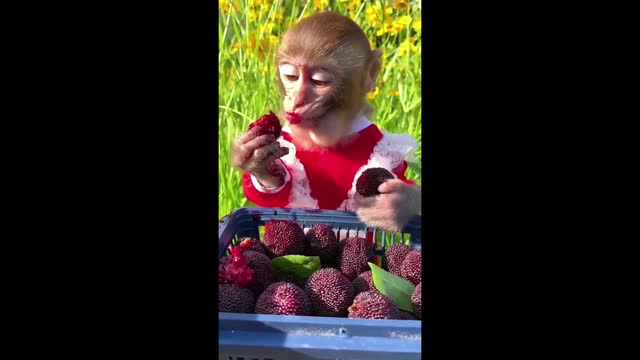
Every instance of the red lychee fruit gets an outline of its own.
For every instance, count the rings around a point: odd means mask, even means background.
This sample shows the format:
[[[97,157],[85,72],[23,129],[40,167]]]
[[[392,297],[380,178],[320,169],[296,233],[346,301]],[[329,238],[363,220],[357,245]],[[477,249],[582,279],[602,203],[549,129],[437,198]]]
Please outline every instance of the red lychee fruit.
[[[250,130],[255,127],[259,127],[263,129],[267,133],[273,134],[276,139],[280,137],[282,127],[278,118],[273,112],[269,111],[269,113],[264,115],[249,125],[248,130]]]

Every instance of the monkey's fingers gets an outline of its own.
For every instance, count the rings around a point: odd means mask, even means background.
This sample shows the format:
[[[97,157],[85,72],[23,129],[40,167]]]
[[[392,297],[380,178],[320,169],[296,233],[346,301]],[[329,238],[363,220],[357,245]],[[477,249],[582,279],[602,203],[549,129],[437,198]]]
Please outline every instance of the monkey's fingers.
[[[384,194],[397,192],[401,192],[405,190],[405,185],[406,185],[403,181],[396,179],[391,179],[393,180],[388,180],[379,185],[378,190],[381,194]]]
[[[266,164],[270,164],[277,159],[289,153],[289,149],[286,147],[280,147],[272,152],[271,154],[266,157],[264,161]]]
[[[245,144],[250,141],[264,134],[264,130],[260,127],[255,127],[241,135],[237,138],[236,137],[236,142],[239,146]]]
[[[376,208],[377,198],[375,197],[365,197],[356,192],[354,195],[354,206],[356,210],[356,211],[361,210],[375,209]]]
[[[251,157],[252,162],[258,167],[265,167],[270,164],[267,160],[275,154],[279,154],[280,150],[280,146],[279,143],[274,141],[264,146],[258,148],[253,151],[253,155]],[[273,137],[270,133],[269,135]]]
[[[239,147],[241,153],[247,158],[251,156],[257,150],[273,144],[280,145],[275,141],[275,137],[271,134],[263,134],[243,144]]]

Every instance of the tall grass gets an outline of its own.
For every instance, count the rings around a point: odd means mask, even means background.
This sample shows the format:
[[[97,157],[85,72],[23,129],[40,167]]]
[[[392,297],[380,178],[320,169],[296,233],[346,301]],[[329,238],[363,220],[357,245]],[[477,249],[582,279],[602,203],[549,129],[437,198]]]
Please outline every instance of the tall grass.
[[[305,0],[219,0],[219,8],[219,120],[219,211],[222,216],[241,206],[253,206],[244,196],[241,186],[241,173],[230,167],[230,143],[248,128],[249,123],[268,111],[281,109],[281,98],[276,83],[274,63],[275,49],[280,37],[289,27],[300,19],[318,11],[333,10],[349,16],[363,28],[373,46],[383,50],[383,68],[379,76],[376,88],[369,96],[369,100],[376,110],[373,120],[383,131],[412,134],[420,146],[415,156],[421,160],[421,40],[421,16],[417,5],[411,5],[405,0],[389,1]],[[410,168],[406,176],[420,183],[420,174]]]

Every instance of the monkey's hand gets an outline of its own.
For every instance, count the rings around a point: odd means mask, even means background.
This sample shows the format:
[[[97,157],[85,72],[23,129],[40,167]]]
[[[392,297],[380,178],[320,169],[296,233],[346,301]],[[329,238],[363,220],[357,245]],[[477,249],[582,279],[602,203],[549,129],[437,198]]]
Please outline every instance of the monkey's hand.
[[[358,218],[367,225],[391,232],[398,232],[402,230],[413,216],[421,213],[421,188],[417,185],[411,185],[399,180],[389,180],[381,184],[378,189],[381,194],[371,197],[365,198],[356,192],[354,200],[355,207]]]
[[[261,184],[267,187],[278,187],[284,183],[284,169],[280,169],[275,162],[275,160],[289,153],[289,149],[281,146],[276,140],[273,134],[265,133],[263,129],[259,127],[255,127],[234,140],[231,149],[231,165],[235,168],[249,173],[255,177]]]

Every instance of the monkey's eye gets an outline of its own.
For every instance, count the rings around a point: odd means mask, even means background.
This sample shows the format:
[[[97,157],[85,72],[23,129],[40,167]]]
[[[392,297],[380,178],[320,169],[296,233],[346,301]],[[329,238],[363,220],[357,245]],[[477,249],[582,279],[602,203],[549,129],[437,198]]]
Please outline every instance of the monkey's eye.
[[[323,87],[328,85],[329,83],[329,81],[325,81],[314,79],[312,79],[312,81],[316,86],[320,86]]]
[[[297,81],[298,77],[298,75],[284,75],[285,78],[289,81]]]

